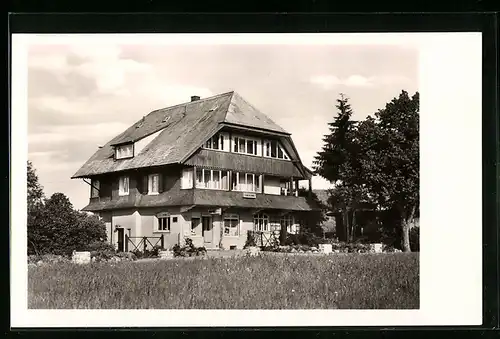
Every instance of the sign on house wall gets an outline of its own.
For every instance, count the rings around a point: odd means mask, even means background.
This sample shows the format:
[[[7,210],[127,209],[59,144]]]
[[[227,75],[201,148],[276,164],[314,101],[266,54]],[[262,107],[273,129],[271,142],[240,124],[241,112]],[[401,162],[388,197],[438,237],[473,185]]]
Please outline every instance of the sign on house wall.
[[[211,209],[209,210],[209,214],[221,215],[221,208],[216,208],[218,209]]]
[[[243,194],[243,198],[247,198],[254,199],[256,198],[256,194],[255,193],[251,193],[245,192]]]

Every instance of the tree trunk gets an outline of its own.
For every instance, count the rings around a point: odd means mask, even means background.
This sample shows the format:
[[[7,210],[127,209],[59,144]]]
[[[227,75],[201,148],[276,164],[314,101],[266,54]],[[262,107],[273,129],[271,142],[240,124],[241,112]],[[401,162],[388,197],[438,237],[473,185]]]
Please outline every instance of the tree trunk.
[[[344,209],[342,212],[342,217],[343,227],[345,231],[345,239],[347,242],[350,241],[350,231],[349,233],[350,228],[349,225],[348,210]]]
[[[354,208],[352,211],[351,228],[351,242],[355,240],[356,235],[355,230],[356,232],[356,211]]]
[[[408,221],[404,218],[403,217],[402,224],[402,232],[403,252],[411,252],[411,249],[409,239],[409,225]]]
[[[284,246],[286,241],[287,233],[287,229],[285,225],[284,227],[284,223],[280,223],[280,236],[279,238],[281,247],[282,246]]]
[[[408,215],[404,209],[401,214],[402,218],[402,233],[403,251],[406,252],[411,252],[410,239],[409,233],[410,229],[410,223],[413,222],[416,207],[417,206],[413,205]]]

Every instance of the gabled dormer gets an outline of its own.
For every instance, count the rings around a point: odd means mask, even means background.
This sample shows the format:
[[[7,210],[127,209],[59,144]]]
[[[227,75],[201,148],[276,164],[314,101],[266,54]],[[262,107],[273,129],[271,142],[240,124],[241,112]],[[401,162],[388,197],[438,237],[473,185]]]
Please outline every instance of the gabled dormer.
[[[114,159],[117,160],[132,158],[134,157],[134,143],[128,143],[124,144],[114,145]]]

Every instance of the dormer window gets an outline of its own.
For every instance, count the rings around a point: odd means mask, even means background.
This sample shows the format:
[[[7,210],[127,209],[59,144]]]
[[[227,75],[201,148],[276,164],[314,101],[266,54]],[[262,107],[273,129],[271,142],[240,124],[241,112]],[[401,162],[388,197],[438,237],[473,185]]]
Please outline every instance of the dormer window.
[[[127,144],[125,145],[116,146],[115,148],[115,159],[124,159],[133,157],[133,144]]]

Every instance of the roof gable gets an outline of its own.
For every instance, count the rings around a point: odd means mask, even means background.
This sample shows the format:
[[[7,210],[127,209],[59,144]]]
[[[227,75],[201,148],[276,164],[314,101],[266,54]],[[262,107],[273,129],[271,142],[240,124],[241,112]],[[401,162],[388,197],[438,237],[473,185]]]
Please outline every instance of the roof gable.
[[[233,93],[226,116],[225,117],[224,122],[226,123],[252,127],[266,130],[289,134],[266,115],[262,113],[236,93]]]

